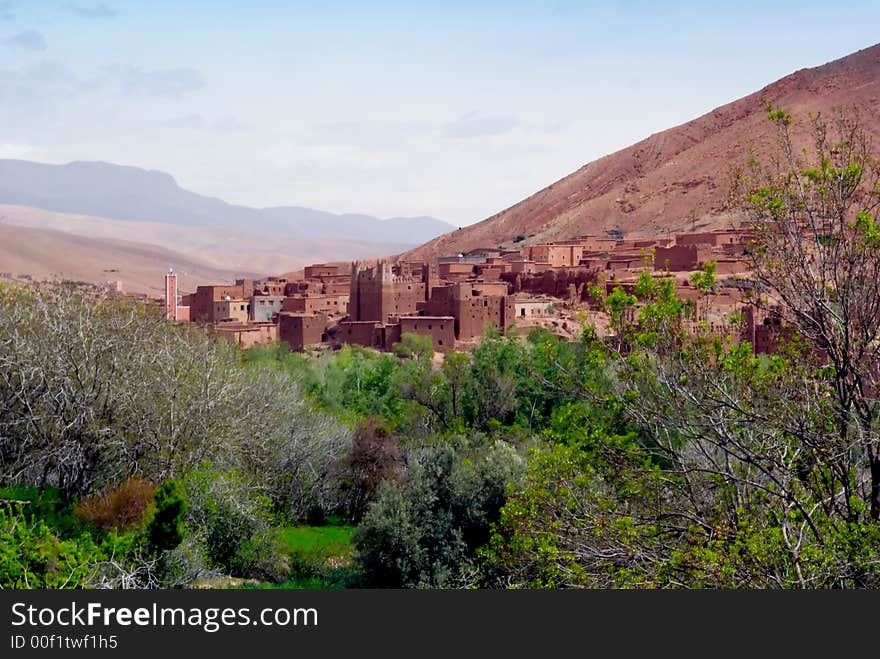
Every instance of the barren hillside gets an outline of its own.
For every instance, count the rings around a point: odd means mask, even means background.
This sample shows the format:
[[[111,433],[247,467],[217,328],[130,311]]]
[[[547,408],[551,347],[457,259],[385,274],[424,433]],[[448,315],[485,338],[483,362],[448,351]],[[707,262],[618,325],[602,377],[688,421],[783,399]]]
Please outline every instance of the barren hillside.
[[[236,276],[251,276],[257,273],[235,271],[213,267],[183,254],[157,246],[125,241],[85,237],[51,230],[20,227],[0,223],[0,272],[24,273],[37,277],[54,277],[99,284],[111,280],[121,280],[125,291],[162,295],[163,275],[171,264],[179,274],[181,291],[189,291],[202,284],[230,281]]]
[[[91,238],[130,241],[152,245],[184,254],[188,258],[218,269],[272,274],[299,269],[308,264],[325,261],[369,258],[381,255],[398,253],[409,246],[399,243],[280,236],[246,224],[240,227],[222,226],[177,226],[165,223],[111,219],[86,215],[55,212],[30,207],[0,204],[0,224],[45,229]]]
[[[766,117],[766,101],[785,109],[801,122],[796,128],[796,137],[804,135],[807,112],[831,112],[834,108],[858,106],[863,123],[880,146],[880,44],[832,62],[812,69],[802,69],[746,97],[716,109],[695,120],[654,135],[634,145],[590,163],[517,204],[477,224],[443,235],[408,253],[413,258],[458,252],[482,246],[511,245],[516,236],[524,236],[527,243],[566,238],[618,229],[628,236],[661,236],[671,232],[728,227],[738,221],[727,205],[731,167],[746,160],[750,147],[760,156],[775,142],[774,128]]]

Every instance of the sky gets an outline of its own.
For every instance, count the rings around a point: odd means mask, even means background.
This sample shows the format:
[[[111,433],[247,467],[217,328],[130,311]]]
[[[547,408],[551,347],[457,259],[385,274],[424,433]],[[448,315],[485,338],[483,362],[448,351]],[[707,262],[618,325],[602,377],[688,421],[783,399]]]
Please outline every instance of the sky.
[[[336,212],[362,212],[382,217],[432,215],[461,227],[491,216],[593,160],[743,96],[797,69],[819,65],[877,43],[880,3],[872,1],[676,2],[617,1],[401,1],[191,0],[0,0],[0,157],[55,163],[98,160],[166,171],[188,190],[255,207],[298,205]]]

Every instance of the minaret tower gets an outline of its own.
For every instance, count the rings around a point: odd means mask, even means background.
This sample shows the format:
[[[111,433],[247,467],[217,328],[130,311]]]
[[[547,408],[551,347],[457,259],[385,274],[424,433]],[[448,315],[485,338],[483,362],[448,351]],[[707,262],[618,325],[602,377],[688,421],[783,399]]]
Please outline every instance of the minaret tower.
[[[359,261],[353,261],[351,264],[350,287],[350,296],[348,310],[350,320],[355,321],[360,320],[360,305],[359,276],[361,271],[361,267]]]
[[[164,310],[166,318],[173,321],[178,320],[178,298],[177,275],[170,266],[168,272],[165,276],[164,303]]]

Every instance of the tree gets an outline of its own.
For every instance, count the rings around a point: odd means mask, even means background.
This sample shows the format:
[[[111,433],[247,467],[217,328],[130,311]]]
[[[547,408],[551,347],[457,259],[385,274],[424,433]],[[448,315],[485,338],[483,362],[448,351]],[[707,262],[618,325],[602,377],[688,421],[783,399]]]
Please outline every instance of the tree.
[[[498,519],[508,486],[517,482],[522,471],[522,459],[508,444],[497,442],[484,451],[472,451],[461,437],[456,441],[425,449],[412,456],[405,479],[399,482],[385,480],[381,485],[377,499],[371,504],[353,538],[367,585],[377,587],[420,587],[447,588],[473,585],[482,581],[477,550],[488,541],[492,524]]]
[[[604,306],[607,310],[611,318],[611,324],[614,329],[618,345],[622,339],[623,327],[628,319],[627,315],[638,300],[635,295],[627,294],[618,284],[611,293],[604,298]]]
[[[360,521],[367,507],[376,497],[382,482],[399,478],[403,465],[403,461],[397,446],[397,439],[389,430],[376,419],[368,419],[358,424],[350,451],[340,462],[339,477],[342,482],[340,486],[351,518],[355,522]]]
[[[85,497],[136,476],[156,483],[177,478],[203,463],[260,475],[260,488],[293,517],[303,514],[315,500],[332,508],[333,488],[327,480],[330,465],[343,454],[350,442],[350,431],[306,401],[296,374],[263,362],[244,365],[240,349],[198,328],[172,325],[157,311],[126,300],[95,301],[72,291],[9,290],[0,291],[0,482],[59,488],[66,498]]]
[[[197,539],[203,548],[209,565],[225,574],[236,576],[277,580],[290,570],[281,546],[277,529],[272,527],[271,503],[265,495],[258,492],[246,474],[233,471],[221,471],[205,466],[189,473],[182,484],[187,504],[185,522],[190,535]]]
[[[397,356],[402,358],[421,359],[425,359],[430,360],[434,356],[433,339],[429,336],[408,332],[402,335],[400,342],[397,342],[392,345],[392,352]]]
[[[701,292],[706,299],[706,309],[707,315],[709,308],[708,295],[712,290],[715,284],[716,278],[716,267],[717,265],[715,261],[709,261],[704,264],[702,270],[696,271],[691,274],[690,280],[695,289]]]
[[[839,497],[850,521],[857,518],[857,509],[850,504],[856,496],[869,503],[871,519],[880,520],[880,407],[878,399],[880,380],[880,200],[880,168],[856,112],[840,113],[829,122],[819,115],[810,117],[812,150],[797,151],[792,134],[793,119],[787,112],[770,107],[770,117],[778,130],[780,153],[768,166],[751,159],[745,178],[743,204],[760,244],[753,257],[753,277],[764,289],[766,304],[778,306],[780,314],[812,348],[817,361],[826,368],[831,380],[829,393],[833,397],[836,439],[828,454],[841,487]]]
[[[156,490],[155,497],[155,514],[147,529],[150,546],[156,553],[175,548],[183,541],[185,534],[185,528],[184,524],[186,509],[186,500],[182,489],[176,481],[169,481]]]

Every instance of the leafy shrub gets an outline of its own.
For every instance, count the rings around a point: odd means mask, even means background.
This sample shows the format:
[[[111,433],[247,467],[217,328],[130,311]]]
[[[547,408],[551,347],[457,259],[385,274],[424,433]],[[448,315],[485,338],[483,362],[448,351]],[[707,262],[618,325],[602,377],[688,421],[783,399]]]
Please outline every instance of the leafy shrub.
[[[0,499],[9,502],[22,502],[23,510],[27,515],[43,521],[58,537],[71,537],[81,532],[81,525],[74,515],[73,510],[73,505],[62,497],[59,489],[50,487],[43,488],[24,486],[7,486],[0,489]]]
[[[0,506],[0,588],[69,588],[89,586],[92,569],[92,564],[100,558],[99,549],[86,534],[78,539],[62,540],[52,533],[44,521],[25,516],[20,509],[16,510]]]
[[[360,519],[370,502],[375,499],[381,483],[386,480],[393,480],[399,477],[402,465],[402,459],[397,446],[397,439],[381,421],[371,418],[359,423],[356,429],[352,446],[347,456],[340,461],[337,467],[340,473],[340,485],[351,519],[355,521]]]
[[[187,505],[182,488],[176,481],[168,481],[155,492],[155,513],[148,527],[149,544],[154,550],[159,552],[177,547],[181,542],[185,535],[184,519]]]
[[[411,358],[418,359],[423,358],[430,359],[434,356],[433,341],[430,336],[407,332],[403,334],[400,342],[397,342],[392,345],[392,352],[397,356],[401,358]]]
[[[183,482],[187,502],[186,523],[189,530],[202,545],[209,566],[231,576],[266,578],[279,578],[287,572],[281,543],[277,539],[277,531],[271,529],[271,503],[267,497],[256,493],[242,475],[234,471],[224,472],[208,467],[203,467],[187,475]]]
[[[488,540],[492,523],[498,519],[508,484],[517,481],[524,465],[520,456],[507,444],[499,441],[482,454],[467,453],[466,446],[457,450],[451,443],[428,449],[414,459],[405,481],[398,483],[386,480],[381,483],[377,499],[368,509],[353,538],[366,585],[377,587],[451,587],[472,585],[481,581],[477,556],[477,549]]]
[[[116,487],[112,488],[83,500],[75,506],[74,513],[77,519],[107,531],[125,531],[144,522],[152,506],[154,498],[154,486],[146,480],[132,476]]]

